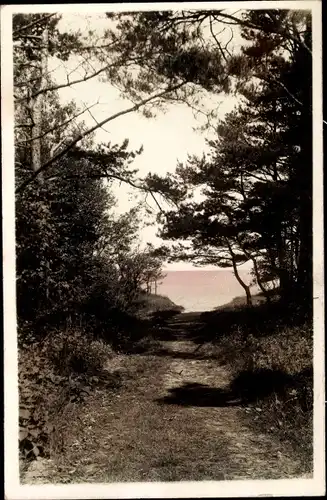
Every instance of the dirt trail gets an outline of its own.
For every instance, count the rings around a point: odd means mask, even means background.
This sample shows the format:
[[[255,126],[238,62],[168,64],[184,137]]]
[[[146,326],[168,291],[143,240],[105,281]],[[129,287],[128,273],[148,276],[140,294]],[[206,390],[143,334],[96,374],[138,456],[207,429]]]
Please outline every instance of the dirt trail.
[[[304,476],[301,465],[293,455],[292,450],[274,439],[272,435],[259,432],[250,424],[247,409],[239,405],[227,406],[219,403],[219,399],[206,396],[206,385],[217,394],[229,384],[230,376],[226,368],[218,365],[215,359],[196,359],[192,354],[197,346],[194,342],[184,339],[180,329],[177,339],[161,342],[161,347],[166,351],[149,354],[124,356],[119,357],[120,366],[132,375],[123,391],[115,393],[95,392],[79,411],[79,418],[72,424],[71,435],[75,438],[68,441],[61,455],[61,464],[57,465],[49,461],[41,480],[31,469],[26,476],[24,482],[75,482],[160,481],[199,480],[274,479]],[[201,399],[194,397],[194,391],[202,393]],[[172,404],[162,399],[170,395]],[[182,394],[179,400],[174,388]]]

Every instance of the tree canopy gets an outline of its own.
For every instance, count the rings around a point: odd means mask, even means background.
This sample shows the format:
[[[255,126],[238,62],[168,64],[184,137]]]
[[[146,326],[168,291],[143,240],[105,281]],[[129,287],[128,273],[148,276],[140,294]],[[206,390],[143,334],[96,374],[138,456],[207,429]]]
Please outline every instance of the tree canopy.
[[[237,79],[237,90],[242,98],[241,104],[216,125],[216,139],[207,140],[210,152],[200,157],[190,157],[185,164],[176,167],[177,183],[187,186],[186,194],[181,197],[178,208],[167,212],[161,219],[163,226],[161,236],[167,239],[185,240],[188,244],[175,246],[174,258],[197,259],[201,264],[214,263],[220,266],[232,266],[237,276],[237,264],[252,260],[257,282],[264,292],[263,282],[278,277],[282,295],[289,298],[290,287],[307,299],[311,296],[312,278],[312,243],[311,214],[312,169],[311,64],[311,23],[309,14],[295,15],[286,11],[253,11],[243,17],[241,35],[247,41],[240,53],[229,58],[229,70]],[[287,35],[290,20],[294,30]],[[241,282],[247,293],[249,301],[249,289]],[[202,197],[197,196],[200,188]],[[292,35],[297,32],[297,39]]]
[[[13,22],[15,98],[15,156],[17,207],[17,250],[19,298],[23,303],[28,294],[35,310],[48,309],[57,302],[71,305],[89,286],[99,267],[118,282],[131,262],[142,262],[143,256],[133,258],[133,221],[138,209],[117,219],[114,215],[115,200],[110,189],[114,180],[124,182],[153,197],[159,210],[162,238],[177,241],[168,258],[190,260],[200,265],[210,263],[220,266],[231,266],[251,301],[249,288],[241,279],[237,266],[247,261],[252,261],[256,282],[267,293],[266,282],[278,277],[283,297],[295,288],[306,304],[311,296],[312,272],[312,148],[311,64],[311,12],[286,10],[249,10],[236,12],[217,10],[110,13],[106,15],[108,26],[99,40],[95,30],[88,33],[64,33],[57,29],[61,16],[57,14],[15,14]],[[232,95],[239,96],[240,105],[222,120],[218,120],[216,109],[206,115],[216,133],[208,141],[208,151],[201,157],[190,157],[184,165],[178,164],[175,173],[163,176],[153,173],[141,179],[132,163],[143,151],[128,151],[128,138],[120,145],[94,143],[94,134],[101,126],[129,113],[141,111],[148,119],[171,103],[185,103],[197,112],[206,113],[201,106],[203,96]],[[89,108],[79,110],[74,101],[62,106],[58,92],[62,88],[98,77],[120,90],[132,105],[88,127],[80,118]],[[47,68],[50,56],[66,62],[73,55],[86,73],[84,77],[57,84]],[[169,209],[163,209],[158,201],[158,194],[171,204]],[[233,49],[232,37],[240,38],[239,49]],[[136,280],[138,286],[148,270],[143,269]],[[151,252],[145,260],[152,270]],[[21,311],[32,310],[28,300]]]

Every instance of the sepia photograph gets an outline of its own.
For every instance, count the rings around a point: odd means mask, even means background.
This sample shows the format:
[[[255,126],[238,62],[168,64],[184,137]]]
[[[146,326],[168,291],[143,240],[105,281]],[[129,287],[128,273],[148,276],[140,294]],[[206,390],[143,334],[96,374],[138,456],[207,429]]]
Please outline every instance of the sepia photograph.
[[[321,2],[247,2],[36,5],[4,6],[1,13],[3,162],[5,353],[5,439],[7,499],[197,497],[324,494],[324,310],[322,118]]]

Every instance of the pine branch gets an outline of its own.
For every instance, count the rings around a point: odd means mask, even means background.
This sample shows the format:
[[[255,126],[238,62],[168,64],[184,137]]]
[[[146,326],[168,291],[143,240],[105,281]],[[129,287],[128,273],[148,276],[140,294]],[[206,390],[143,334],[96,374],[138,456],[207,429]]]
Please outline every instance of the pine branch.
[[[44,137],[50,133],[68,124],[78,117],[80,116],[99,103],[97,102],[88,107],[88,108],[84,109],[80,112],[72,117],[71,117],[65,121],[47,130],[43,133],[37,137],[30,138],[25,140],[18,141],[15,145],[25,144],[29,143],[35,140],[40,139]],[[31,126],[33,125],[29,125],[27,126]]]
[[[31,95],[32,99],[36,98],[40,94],[49,92],[72,86],[73,85],[80,83],[85,82],[99,75],[114,65],[110,66],[108,65],[94,72],[89,75],[83,77],[72,81],[69,81],[69,75],[67,75],[67,83],[49,86],[38,91]],[[18,102],[26,99],[26,97],[22,97],[17,100]]]
[[[26,25],[19,28],[14,31],[13,32],[13,37],[14,37],[23,31],[24,31],[41,23],[49,19],[54,16],[59,15],[56,13],[52,13],[41,18]]]
[[[300,44],[311,54],[313,54],[311,50],[302,39],[300,39],[293,35],[289,32],[281,31],[276,29],[266,30],[261,26],[256,25],[256,24],[246,20],[235,17],[235,15],[231,15],[224,12],[220,11],[217,16],[221,16],[226,19],[229,19],[234,22],[229,24],[240,25],[252,29],[258,30],[268,34],[274,33],[278,35],[283,36],[296,43],[297,45]],[[219,22],[223,23],[228,24],[226,21],[219,19]]]
[[[30,183],[34,181],[39,174],[45,170],[56,161],[63,157],[66,153],[70,150],[83,139],[107,123],[119,117],[132,112],[137,111],[141,107],[153,100],[163,96],[181,87],[188,82],[184,81],[174,86],[166,88],[165,90],[149,97],[148,98],[133,106],[124,110],[114,114],[109,117],[98,123],[93,127],[81,134],[74,140],[63,150],[51,158],[27,179],[18,186],[15,192],[19,193],[25,189]]]

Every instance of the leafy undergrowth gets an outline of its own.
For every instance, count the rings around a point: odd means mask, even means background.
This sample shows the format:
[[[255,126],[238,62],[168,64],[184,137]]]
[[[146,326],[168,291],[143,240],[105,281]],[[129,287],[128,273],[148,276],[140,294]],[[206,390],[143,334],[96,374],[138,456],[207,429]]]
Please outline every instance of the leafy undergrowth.
[[[97,387],[103,386],[109,389],[118,389],[121,384],[121,373],[106,368],[110,359],[114,365],[114,354],[111,348],[103,342],[90,339],[83,333],[78,331],[52,332],[45,341],[21,345],[19,352],[19,445],[21,464],[24,469],[27,462],[38,457],[49,457],[65,438],[63,428],[70,420],[76,406],[83,402]]]
[[[313,423],[313,334],[310,323],[300,326],[286,327],[262,337],[251,335],[245,336],[240,326],[233,335],[221,337],[216,345],[216,351],[221,350],[218,358],[222,362],[229,365],[234,375],[234,380],[232,386],[235,394],[245,398],[256,410],[253,418],[264,430],[277,434],[280,439],[290,442],[306,467],[311,469],[312,461]]]

